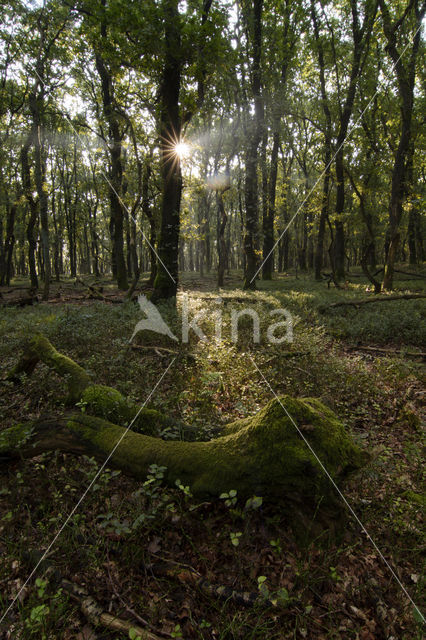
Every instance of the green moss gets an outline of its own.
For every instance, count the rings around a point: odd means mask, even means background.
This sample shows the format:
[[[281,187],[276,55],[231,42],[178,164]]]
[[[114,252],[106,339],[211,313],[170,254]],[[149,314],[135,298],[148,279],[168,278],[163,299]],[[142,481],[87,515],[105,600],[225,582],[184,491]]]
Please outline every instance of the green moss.
[[[423,507],[424,509],[426,506],[426,496],[423,494],[419,494],[414,492],[410,490],[408,490],[403,493],[404,498],[406,498],[408,502],[414,503],[419,505]]]
[[[285,396],[278,401],[274,399],[254,417],[233,423],[228,434],[208,442],[167,442],[154,438],[127,433],[114,456],[120,467],[124,466],[135,475],[143,475],[150,464],[155,463],[168,467],[168,478],[172,484],[177,477],[191,486],[195,495],[217,495],[232,488],[237,489],[240,495],[249,496],[255,494],[294,498],[315,503],[319,500],[335,502],[335,490],[317,459],[302,438],[283,408],[287,410],[333,479],[341,481],[351,472],[361,467],[366,461],[367,455],[356,446],[334,414],[317,400],[298,400]],[[97,423],[96,433],[85,433],[89,440],[107,454],[123,433],[116,425]]]
[[[149,435],[156,435],[167,426],[171,425],[172,421],[164,416],[156,410],[145,408],[141,408],[131,403],[118,391],[113,388],[102,385],[91,385],[85,389],[81,397],[81,404],[87,413],[91,414],[104,419],[121,426],[127,426],[132,423],[131,430]]]
[[[0,455],[3,453],[7,454],[12,450],[17,449],[21,447],[30,440],[34,432],[34,426],[30,423],[20,423],[0,432]]]
[[[225,436],[206,442],[166,441],[128,430],[103,418],[81,413],[67,420],[65,428],[55,426],[56,431],[44,438],[45,449],[59,448],[76,453],[84,452],[103,461],[111,455],[109,463],[138,478],[143,478],[152,463],[167,467],[166,479],[172,486],[177,478],[190,487],[196,496],[215,496],[235,488],[241,497],[260,495],[287,500],[288,504],[296,503],[304,509],[322,503],[334,506],[336,502],[335,489],[318,461],[317,456],[340,487],[348,473],[361,467],[367,456],[356,446],[334,414],[317,400],[311,399],[300,400],[285,396],[277,400],[273,400],[255,416],[235,423]],[[117,391],[95,384],[85,390],[83,397],[92,410],[103,411],[115,417],[125,411],[131,416],[132,409]],[[8,449],[14,444],[19,447],[22,438],[31,436],[19,425],[7,433]],[[145,427],[150,417],[156,424],[157,413],[144,409],[141,415]],[[298,428],[315,452],[314,454],[299,433]],[[45,433],[50,425],[44,425]],[[31,451],[30,443],[25,449]]]
[[[41,361],[54,370],[61,376],[66,378],[68,386],[68,400],[69,404],[77,402],[80,398],[83,391],[90,383],[90,379],[86,371],[71,359],[57,351],[45,336],[38,334],[30,339],[28,343],[22,359],[18,364],[14,371],[14,376],[20,372],[26,372],[31,373],[38,361]]]

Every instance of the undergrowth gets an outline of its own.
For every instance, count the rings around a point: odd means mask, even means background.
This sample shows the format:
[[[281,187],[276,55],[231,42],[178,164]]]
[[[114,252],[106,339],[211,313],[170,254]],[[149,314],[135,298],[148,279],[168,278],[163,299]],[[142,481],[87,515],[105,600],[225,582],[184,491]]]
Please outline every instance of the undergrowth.
[[[350,516],[344,534],[335,540],[325,534],[304,547],[294,536],[283,507],[254,497],[248,505],[230,488],[220,501],[199,503],[192,498],[189,487],[165,488],[162,481],[164,470],[153,465],[145,482],[137,482],[105,468],[55,543],[51,560],[61,575],[86,586],[95,599],[118,616],[133,619],[129,608],[170,637],[217,639],[240,638],[399,638],[406,640],[422,636],[418,616],[366,536]],[[252,415],[270,399],[272,394],[253,364],[252,358],[277,394],[317,397],[333,409],[358,441],[373,453],[373,463],[344,490],[348,500],[416,603],[422,595],[422,473],[421,434],[422,366],[417,358],[349,350],[348,346],[385,345],[413,351],[424,341],[424,306],[417,300],[367,305],[363,308],[319,314],[318,307],[342,299],[363,299],[366,284],[351,285],[348,290],[334,291],[306,279],[291,280],[282,278],[247,294],[230,287],[222,291],[223,342],[199,341],[192,334],[187,345],[168,344],[178,357],[148,405],[189,424],[198,440],[217,436],[226,421]],[[56,347],[84,366],[97,383],[114,386],[135,402],[143,403],[174,355],[166,351],[132,349],[128,341],[142,313],[134,302],[115,306],[93,301],[90,305],[42,305],[31,308],[2,310],[0,321],[1,371],[0,417],[3,425],[63,411],[63,383],[42,365],[18,388],[3,379],[16,360],[23,341],[32,330],[44,333]],[[2,609],[18,593],[36,562],[99,469],[93,459],[51,453],[1,469],[0,576]],[[24,588],[4,627],[4,638],[86,638],[92,632],[72,599],[60,588],[47,562]],[[240,591],[256,591],[281,601],[275,609],[262,605],[262,599],[250,609],[199,591],[185,576],[187,564],[214,584],[224,584]],[[271,309],[282,306],[293,314],[294,342],[271,346],[264,340]],[[217,293],[207,292],[194,283],[187,290],[191,315],[201,306],[209,310],[202,325],[206,335],[213,336]],[[230,313],[245,306],[255,309],[261,317],[261,342],[253,345],[251,321],[242,321],[237,343],[230,339]],[[182,293],[178,296],[178,315],[170,308],[162,311],[175,332],[179,332]],[[181,438],[180,430],[171,428],[162,437]],[[98,629],[92,637],[119,638]]]

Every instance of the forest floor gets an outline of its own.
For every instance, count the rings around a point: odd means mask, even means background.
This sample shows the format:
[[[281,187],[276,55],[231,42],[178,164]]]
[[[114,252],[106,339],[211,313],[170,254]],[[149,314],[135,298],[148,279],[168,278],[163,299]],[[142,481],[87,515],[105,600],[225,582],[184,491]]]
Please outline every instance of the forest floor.
[[[197,439],[213,438],[225,422],[253,414],[271,399],[271,391],[253,364],[252,357],[275,393],[317,397],[334,410],[356,440],[373,453],[373,462],[342,489],[365,529],[348,513],[345,529],[335,538],[324,531],[309,541],[299,539],[282,503],[255,500],[247,506],[238,495],[200,503],[184,488],[163,487],[161,469],[153,467],[149,483],[138,482],[105,468],[56,541],[48,558],[60,575],[85,588],[104,610],[164,638],[233,639],[380,639],[411,640],[422,637],[421,618],[404,590],[421,610],[424,593],[422,517],[422,472],[424,440],[421,429],[424,398],[425,303],[422,298],[322,309],[334,302],[363,300],[373,296],[359,272],[345,289],[337,290],[307,277],[282,276],[270,282],[260,282],[257,292],[242,292],[237,274],[229,277],[221,294],[223,314],[222,341],[197,341],[192,334],[189,344],[168,347],[178,354],[148,405],[193,426]],[[59,350],[79,362],[98,383],[114,386],[135,402],[142,405],[175,354],[154,348],[130,348],[129,339],[142,314],[135,302],[110,303],[119,298],[110,282],[104,280],[102,294],[107,300],[91,300],[88,288],[69,280],[53,287],[50,302],[21,307],[5,306],[0,310],[0,428],[42,416],[62,413],[64,383],[43,365],[16,388],[4,379],[18,358],[24,339],[33,331],[44,333]],[[99,469],[94,460],[54,452],[6,466],[0,469],[0,607],[4,610],[19,591],[19,598],[0,627],[0,637],[91,640],[114,640],[138,635],[113,632],[89,624],[75,601],[60,589],[45,564],[27,585],[27,576]],[[191,313],[206,307],[210,311],[202,328],[211,333],[218,294],[213,279],[185,273],[178,302],[187,294]],[[293,316],[294,342],[272,346],[264,338],[273,308],[286,308]],[[236,344],[230,340],[230,309],[256,309],[261,319],[261,342],[253,345],[247,322]],[[260,596],[252,607],[205,591],[195,584],[193,570],[213,583],[241,592],[259,592]],[[425,292],[425,273],[421,279],[400,274],[395,284],[399,293]],[[3,304],[20,297],[28,285],[23,280],[1,290]],[[178,331],[177,320],[171,308],[162,308],[163,317]],[[180,438],[180,429],[169,428],[161,435],[168,439]],[[271,607],[262,599],[265,594],[277,604]],[[391,564],[393,576],[380,554]]]

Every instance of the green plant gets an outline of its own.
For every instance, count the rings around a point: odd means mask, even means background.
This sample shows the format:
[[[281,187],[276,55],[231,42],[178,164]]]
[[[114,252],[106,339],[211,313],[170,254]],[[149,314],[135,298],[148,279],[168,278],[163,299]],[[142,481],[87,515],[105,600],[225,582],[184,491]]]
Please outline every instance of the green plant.
[[[273,552],[277,555],[281,555],[282,554],[282,550],[281,543],[280,539],[276,539],[274,540],[270,540],[270,542],[269,543],[272,548]]]
[[[269,590],[266,584],[267,578],[266,576],[259,576],[257,580],[259,593],[266,599],[270,598],[269,597]]]
[[[225,501],[225,505],[229,507],[235,506],[237,502],[237,491],[233,489],[232,488],[229,492],[225,492],[219,495],[220,499],[224,500]]]
[[[153,523],[157,517],[167,511],[174,511],[175,507],[174,503],[170,500],[170,496],[162,486],[165,473],[167,469],[167,467],[154,464],[149,467],[147,479],[137,491],[133,493],[133,497],[141,500],[140,510],[143,512],[138,514],[131,525],[133,530],[137,530],[140,527],[149,523]],[[179,488],[187,498],[191,495],[188,487],[184,487],[179,480]]]
[[[336,582],[341,581],[341,577],[338,574],[336,568],[331,566],[330,569],[330,575],[333,580],[334,581]]]
[[[120,521],[113,513],[106,514],[100,514],[97,519],[100,520],[100,528],[104,529],[110,532],[120,536],[131,532],[130,524],[128,520]]]
[[[42,599],[44,596],[48,582],[48,581],[41,578],[38,578],[35,580],[35,584],[37,588],[37,593],[39,598]]]
[[[30,605],[29,614],[24,619],[24,625],[30,635],[45,640],[50,637],[49,633],[50,629],[54,629],[57,622],[61,617],[68,600],[63,596],[62,589],[58,589],[53,595],[49,594],[48,589],[49,584],[47,579],[37,578],[35,582],[37,602],[34,604],[34,595],[30,599]]]
[[[246,501],[245,508],[247,510],[252,509],[250,510],[255,510],[260,508],[263,502],[263,498],[258,496],[252,496],[254,497],[250,498]]]
[[[239,546],[240,540],[241,535],[242,537],[242,532],[230,532],[230,537],[232,545],[236,547]]]
[[[30,629],[31,633],[35,633],[43,628],[45,624],[47,616],[49,615],[50,611],[49,607],[45,604],[34,606],[31,610],[29,618],[26,621],[26,626]],[[42,637],[45,637],[44,633]]]
[[[175,480],[175,484],[179,490],[183,493],[186,499],[188,498],[192,498],[193,497],[189,486],[185,486],[181,483],[180,479]]]

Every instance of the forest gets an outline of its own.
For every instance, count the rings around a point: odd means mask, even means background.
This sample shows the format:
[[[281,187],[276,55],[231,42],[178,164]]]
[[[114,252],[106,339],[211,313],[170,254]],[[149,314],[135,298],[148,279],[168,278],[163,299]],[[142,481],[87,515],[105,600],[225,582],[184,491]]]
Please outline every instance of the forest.
[[[426,326],[425,149],[425,0],[2,0],[0,16],[0,638],[27,640],[295,639],[420,640],[424,632],[424,450]]]

